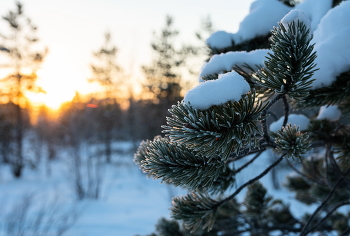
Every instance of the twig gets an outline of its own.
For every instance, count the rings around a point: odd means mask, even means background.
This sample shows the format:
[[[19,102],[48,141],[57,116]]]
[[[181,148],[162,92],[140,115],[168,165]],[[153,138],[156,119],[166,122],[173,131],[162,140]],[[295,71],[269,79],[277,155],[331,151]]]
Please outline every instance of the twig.
[[[311,232],[319,227],[332,213],[340,207],[345,205],[349,205],[350,203],[350,201],[343,201],[341,202],[336,205],[328,212],[326,216],[321,219],[320,222],[319,222],[313,227],[308,230],[305,235],[309,233],[310,232]]]
[[[324,185],[324,183],[319,181],[319,180],[312,178],[309,177],[305,174],[299,170],[291,163],[289,159],[286,159],[288,165],[297,173],[301,176],[308,181],[312,182],[313,183],[319,184],[320,185]]]
[[[300,228],[297,228],[293,226],[287,225],[277,225],[268,227],[270,226],[258,227],[259,235],[265,234],[264,235],[272,231],[279,230],[281,231],[286,230],[289,232],[294,232],[296,233],[300,231]],[[252,232],[252,228],[246,228],[248,229],[244,229],[226,233],[223,235],[228,236],[236,236],[242,234],[240,233],[249,232],[253,233]],[[284,233],[283,235],[285,235]]]
[[[283,100],[284,108],[284,116],[283,127],[285,127],[287,125],[289,113],[289,106],[286,96],[287,95],[283,95],[282,100]]]
[[[312,150],[314,148],[320,147],[324,147],[324,145],[325,145],[323,141],[316,141],[312,143],[311,146]]]
[[[349,227],[339,236],[348,236],[350,233],[350,227]]]
[[[277,122],[278,118],[277,115],[273,112],[269,111],[268,110],[267,114],[271,115],[275,122],[276,120]]]
[[[239,172],[245,168],[250,164],[258,157],[260,156],[263,151],[261,151],[257,153],[254,157],[239,168],[236,170],[235,169],[235,174],[239,173]]]
[[[324,157],[326,168],[326,174],[325,172],[326,176],[325,181],[328,186],[330,187],[332,186],[329,179],[329,165],[328,161],[331,148],[331,144],[330,143],[326,143],[326,147],[325,158]]]
[[[261,118],[262,116],[263,118],[261,122],[263,132],[263,136],[267,144],[268,144],[273,147],[276,147],[276,144],[273,142],[272,142],[270,137],[268,133],[266,118],[266,115],[269,109],[279,100],[284,96],[283,94],[279,94],[269,103],[265,109],[261,114]]]
[[[320,205],[309,219],[303,228],[300,234],[300,236],[304,236],[311,231],[307,230],[307,229],[310,224],[317,214],[326,204],[331,197],[335,192],[336,189],[340,184],[343,180],[343,178],[340,178],[336,184],[328,195],[324,200],[321,205]],[[349,173],[350,169],[348,169],[345,174],[346,176]]]
[[[250,185],[264,176],[273,168],[279,164],[283,159],[286,154],[283,154],[277,161],[272,164],[259,175],[256,177],[250,180],[244,184],[239,187],[235,192],[228,197],[219,202],[213,206],[213,209],[218,207],[228,201],[232,199],[237,195],[246,187]]]
[[[265,151],[267,147],[270,147],[270,145],[266,144],[262,144],[264,145],[259,146],[259,148],[251,150],[252,149],[247,148],[242,151],[237,155],[234,152],[230,154],[230,159],[229,157],[228,162],[236,161],[241,159],[247,156],[248,155],[253,154],[259,152]]]
[[[332,151],[330,151],[330,155],[329,156],[332,162],[336,169],[336,173],[339,173],[340,175],[346,183],[347,185],[348,190],[350,190],[350,183],[346,176],[343,174],[338,164],[335,159]]]

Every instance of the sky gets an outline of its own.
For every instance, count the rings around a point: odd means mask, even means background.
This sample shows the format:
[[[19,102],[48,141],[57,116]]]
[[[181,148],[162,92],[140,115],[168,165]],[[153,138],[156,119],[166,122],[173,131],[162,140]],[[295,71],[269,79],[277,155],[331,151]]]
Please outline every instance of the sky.
[[[175,26],[180,32],[179,41],[184,43],[195,42],[194,32],[199,29],[201,19],[210,15],[216,30],[225,30],[229,32],[236,32],[242,19],[248,14],[250,5],[253,0],[218,0],[214,1],[204,0],[78,0],[22,0],[24,11],[38,27],[38,33],[41,45],[48,48],[49,52],[38,74],[40,78],[37,83],[47,91],[46,95],[41,94],[33,96],[30,99],[44,102],[51,107],[57,107],[62,102],[71,100],[76,91],[85,94],[98,90],[98,85],[86,82],[91,75],[89,64],[92,60],[92,52],[100,48],[103,42],[103,35],[107,30],[111,32],[113,42],[119,49],[117,59],[118,63],[123,67],[126,73],[132,80],[136,88],[137,82],[142,76],[140,69],[141,65],[147,65],[151,59],[151,52],[150,43],[153,31],[159,32],[165,23],[165,15],[174,16]],[[0,15],[4,16],[10,9],[14,9],[15,0],[0,0]],[[5,26],[0,23],[0,32]]]

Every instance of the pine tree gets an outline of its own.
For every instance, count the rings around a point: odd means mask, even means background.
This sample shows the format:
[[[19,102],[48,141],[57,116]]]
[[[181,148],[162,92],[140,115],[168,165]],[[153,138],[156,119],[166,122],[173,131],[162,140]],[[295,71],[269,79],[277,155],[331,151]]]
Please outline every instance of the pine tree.
[[[101,140],[104,145],[104,153],[106,158],[106,162],[111,162],[112,154],[112,143],[115,137],[114,130],[118,124],[120,127],[121,119],[121,110],[118,103],[123,98],[122,92],[123,94],[122,86],[126,84],[122,75],[122,70],[116,61],[116,58],[118,50],[116,46],[112,42],[112,38],[110,32],[106,32],[104,36],[104,44],[99,50],[93,53],[94,61],[90,66],[94,76],[89,80],[92,82],[97,82],[104,88],[104,98],[99,103],[99,108],[95,109],[96,120],[100,120],[98,130],[100,135],[99,140]]]
[[[16,9],[13,11],[9,11],[3,18],[8,28],[7,34],[1,34],[0,36],[3,40],[3,51],[9,59],[8,62],[7,67],[13,70],[8,76],[2,80],[6,85],[6,90],[2,89],[2,95],[7,96],[10,101],[16,104],[16,136],[16,152],[15,157],[11,162],[13,169],[13,173],[15,177],[20,177],[22,169],[24,164],[23,155],[24,118],[23,110],[21,109],[26,105],[24,91],[29,90],[40,89],[34,86],[35,81],[37,78],[36,71],[43,60],[48,50],[38,51],[34,48],[39,39],[38,39],[36,35],[37,28],[27,16],[23,13],[23,6],[20,2],[16,2]]]
[[[154,38],[151,44],[152,50],[154,53],[154,58],[150,66],[143,66],[142,68],[145,74],[146,78],[145,88],[148,88],[149,91],[154,94],[154,99],[158,102],[161,100],[168,102],[173,103],[181,99],[181,69],[185,66],[189,56],[195,53],[195,49],[191,46],[183,45],[178,49],[176,44],[175,44],[179,34],[178,30],[174,28],[174,19],[170,16],[166,16],[166,24],[159,34],[154,33]]]
[[[318,54],[325,59],[324,49],[313,41],[310,21],[303,11],[290,8],[288,3],[287,11],[291,10],[271,31],[268,50],[252,51],[252,53],[265,53],[266,57],[261,65],[245,63],[235,59],[237,63],[230,64],[228,56],[240,55],[242,59],[254,54],[244,52],[230,53],[213,56],[206,66],[216,65],[215,69],[205,74],[201,72],[203,83],[187,93],[183,100],[169,110],[171,114],[163,128],[166,138],[158,137],[151,141],[143,141],[135,155],[134,161],[149,176],[169,184],[184,187],[190,191],[187,195],[173,198],[171,210],[172,219],[183,222],[181,226],[174,221],[162,219],[157,223],[155,235],[242,235],[246,233],[253,235],[309,235],[309,233],[350,235],[349,209],[337,210],[343,206],[350,205],[350,128],[349,124],[350,56],[346,54],[340,62],[345,64],[342,70],[331,80],[327,77],[323,84],[317,86],[324,70],[322,61],[317,59]],[[301,217],[294,216],[286,199],[277,199],[270,195],[260,180],[281,163],[289,165],[294,174],[287,176],[286,188],[295,193],[296,200],[307,205],[318,205],[311,214],[306,213]],[[236,176],[262,155],[267,150],[273,150],[279,157],[263,171],[233,190]],[[349,2],[342,2],[322,19],[329,25],[329,19],[337,19],[339,32],[350,32],[345,19],[349,19],[346,12],[350,6]],[[276,130],[268,127],[268,120],[272,110],[279,100],[284,104],[284,117],[280,117],[281,123]],[[290,111],[295,112],[299,109],[310,109],[308,124],[298,122]],[[259,45],[261,36],[242,42],[250,51],[267,47]],[[224,93],[225,89],[219,85],[237,85],[227,97],[222,98],[218,91]],[[224,47],[219,50],[211,47],[211,55],[235,49]],[[246,190],[243,201],[237,201],[237,195]],[[242,166],[235,168],[235,163],[239,160],[247,160]],[[344,52],[348,54],[346,41],[341,41]],[[311,111],[321,107],[319,114],[315,116]],[[330,7],[335,3],[322,1]],[[327,58],[329,63],[336,58]],[[215,86],[215,92],[209,93]],[[345,39],[350,34],[344,34]]]
[[[183,88],[184,82],[182,78],[183,71],[185,70],[190,57],[196,54],[196,49],[192,46],[183,44],[179,45],[177,44],[179,35],[180,32],[174,27],[174,18],[168,15],[165,20],[165,26],[158,32],[153,32],[153,39],[151,43],[151,47],[153,56],[152,60],[150,64],[142,67],[145,77],[145,81],[143,85],[144,93],[150,95],[149,100],[148,109],[155,114],[154,115],[150,129],[150,133],[155,134],[160,133],[160,125],[165,124],[165,117],[167,114],[167,108],[172,105],[181,100],[182,96],[181,92]]]

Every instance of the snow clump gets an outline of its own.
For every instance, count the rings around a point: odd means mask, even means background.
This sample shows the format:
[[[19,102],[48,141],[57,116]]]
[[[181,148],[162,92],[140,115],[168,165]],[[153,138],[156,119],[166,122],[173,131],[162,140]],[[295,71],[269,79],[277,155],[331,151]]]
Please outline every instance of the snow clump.
[[[259,49],[261,50],[256,50],[249,52],[242,51],[240,52],[230,52],[219,54],[212,56],[210,60],[203,66],[199,76],[201,77],[212,74],[219,73],[223,71],[231,71],[234,65],[242,66],[241,65],[247,64],[253,67],[256,65],[263,65],[264,61],[270,50],[266,49]]]
[[[328,11],[328,10],[332,8],[332,5],[333,1],[331,0],[306,0],[294,6],[294,9],[302,10],[311,21],[311,32],[314,32],[317,28],[322,18]]]
[[[230,47],[232,44],[232,34],[225,31],[215,31],[206,41],[206,43],[211,46],[209,47],[216,48],[223,48]]]
[[[311,33],[315,31],[324,15],[331,9],[333,1],[331,0],[305,0],[297,5],[293,8],[288,6],[277,0],[256,0],[251,5],[249,14],[246,16],[240,24],[239,29],[236,33],[230,33],[223,31],[219,31],[220,33],[215,32],[208,38],[207,43],[210,47],[221,49],[231,46],[232,39],[236,45],[259,36],[263,36],[267,35],[282,17],[292,10],[302,10],[308,19],[309,18],[311,22],[309,27]]]
[[[302,131],[308,130],[307,129],[310,122],[309,118],[304,115],[300,114],[290,114],[288,117],[288,125],[290,122],[290,124],[299,126],[299,130]],[[269,127],[270,131],[274,132],[278,132],[281,128],[283,124],[284,120],[284,116],[282,116],[278,121],[271,123],[271,125]]]
[[[220,33],[215,32],[208,38],[206,42],[210,47],[222,49],[231,46],[232,39],[236,45],[241,43],[244,41],[249,40],[257,36],[264,36],[268,34],[274,25],[286,14],[292,9],[284,4],[276,0],[257,0],[251,4],[250,8],[250,12],[243,20],[240,24],[238,32],[234,34],[223,31],[219,31]]]
[[[281,19],[280,23],[282,23],[285,28],[287,28],[289,24],[293,22],[297,25],[298,21],[304,23],[308,30],[309,29],[311,28],[311,22],[304,12],[300,10],[295,9],[291,11]]]
[[[219,78],[216,80],[210,80],[200,84],[194,88],[188,91],[184,98],[184,102],[191,105],[194,109],[204,110],[214,105],[218,105],[223,104],[229,101],[236,101],[240,100],[242,96],[250,91],[250,87],[248,83],[242,76],[235,72],[230,72],[225,74],[219,75]]]
[[[322,19],[318,27],[314,33],[312,43],[316,43],[314,49],[317,53],[317,57],[314,62],[319,69],[313,75],[312,79],[316,79],[312,85],[314,89],[331,85],[333,81],[335,81],[337,76],[346,71],[350,70],[350,13],[350,1],[344,1],[339,5],[328,11],[328,12]]]
[[[333,105],[335,106],[323,106],[321,107],[318,115],[316,119],[322,120],[325,119],[332,121],[336,121],[339,120],[340,116],[341,116],[341,112],[338,107],[339,106]]]

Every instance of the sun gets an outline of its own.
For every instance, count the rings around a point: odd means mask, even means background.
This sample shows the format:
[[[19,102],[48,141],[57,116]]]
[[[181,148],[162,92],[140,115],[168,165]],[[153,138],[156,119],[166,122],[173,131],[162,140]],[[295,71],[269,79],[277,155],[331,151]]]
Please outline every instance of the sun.
[[[88,68],[72,68],[73,63],[67,60],[65,56],[58,53],[53,53],[48,56],[43,64],[41,69],[37,71],[38,78],[36,82],[36,86],[42,88],[43,92],[36,93],[26,90],[25,95],[34,106],[45,105],[51,109],[56,110],[65,102],[71,101],[77,92],[81,94],[88,94],[100,90],[99,85],[89,83],[87,80],[88,75],[87,74]]]

